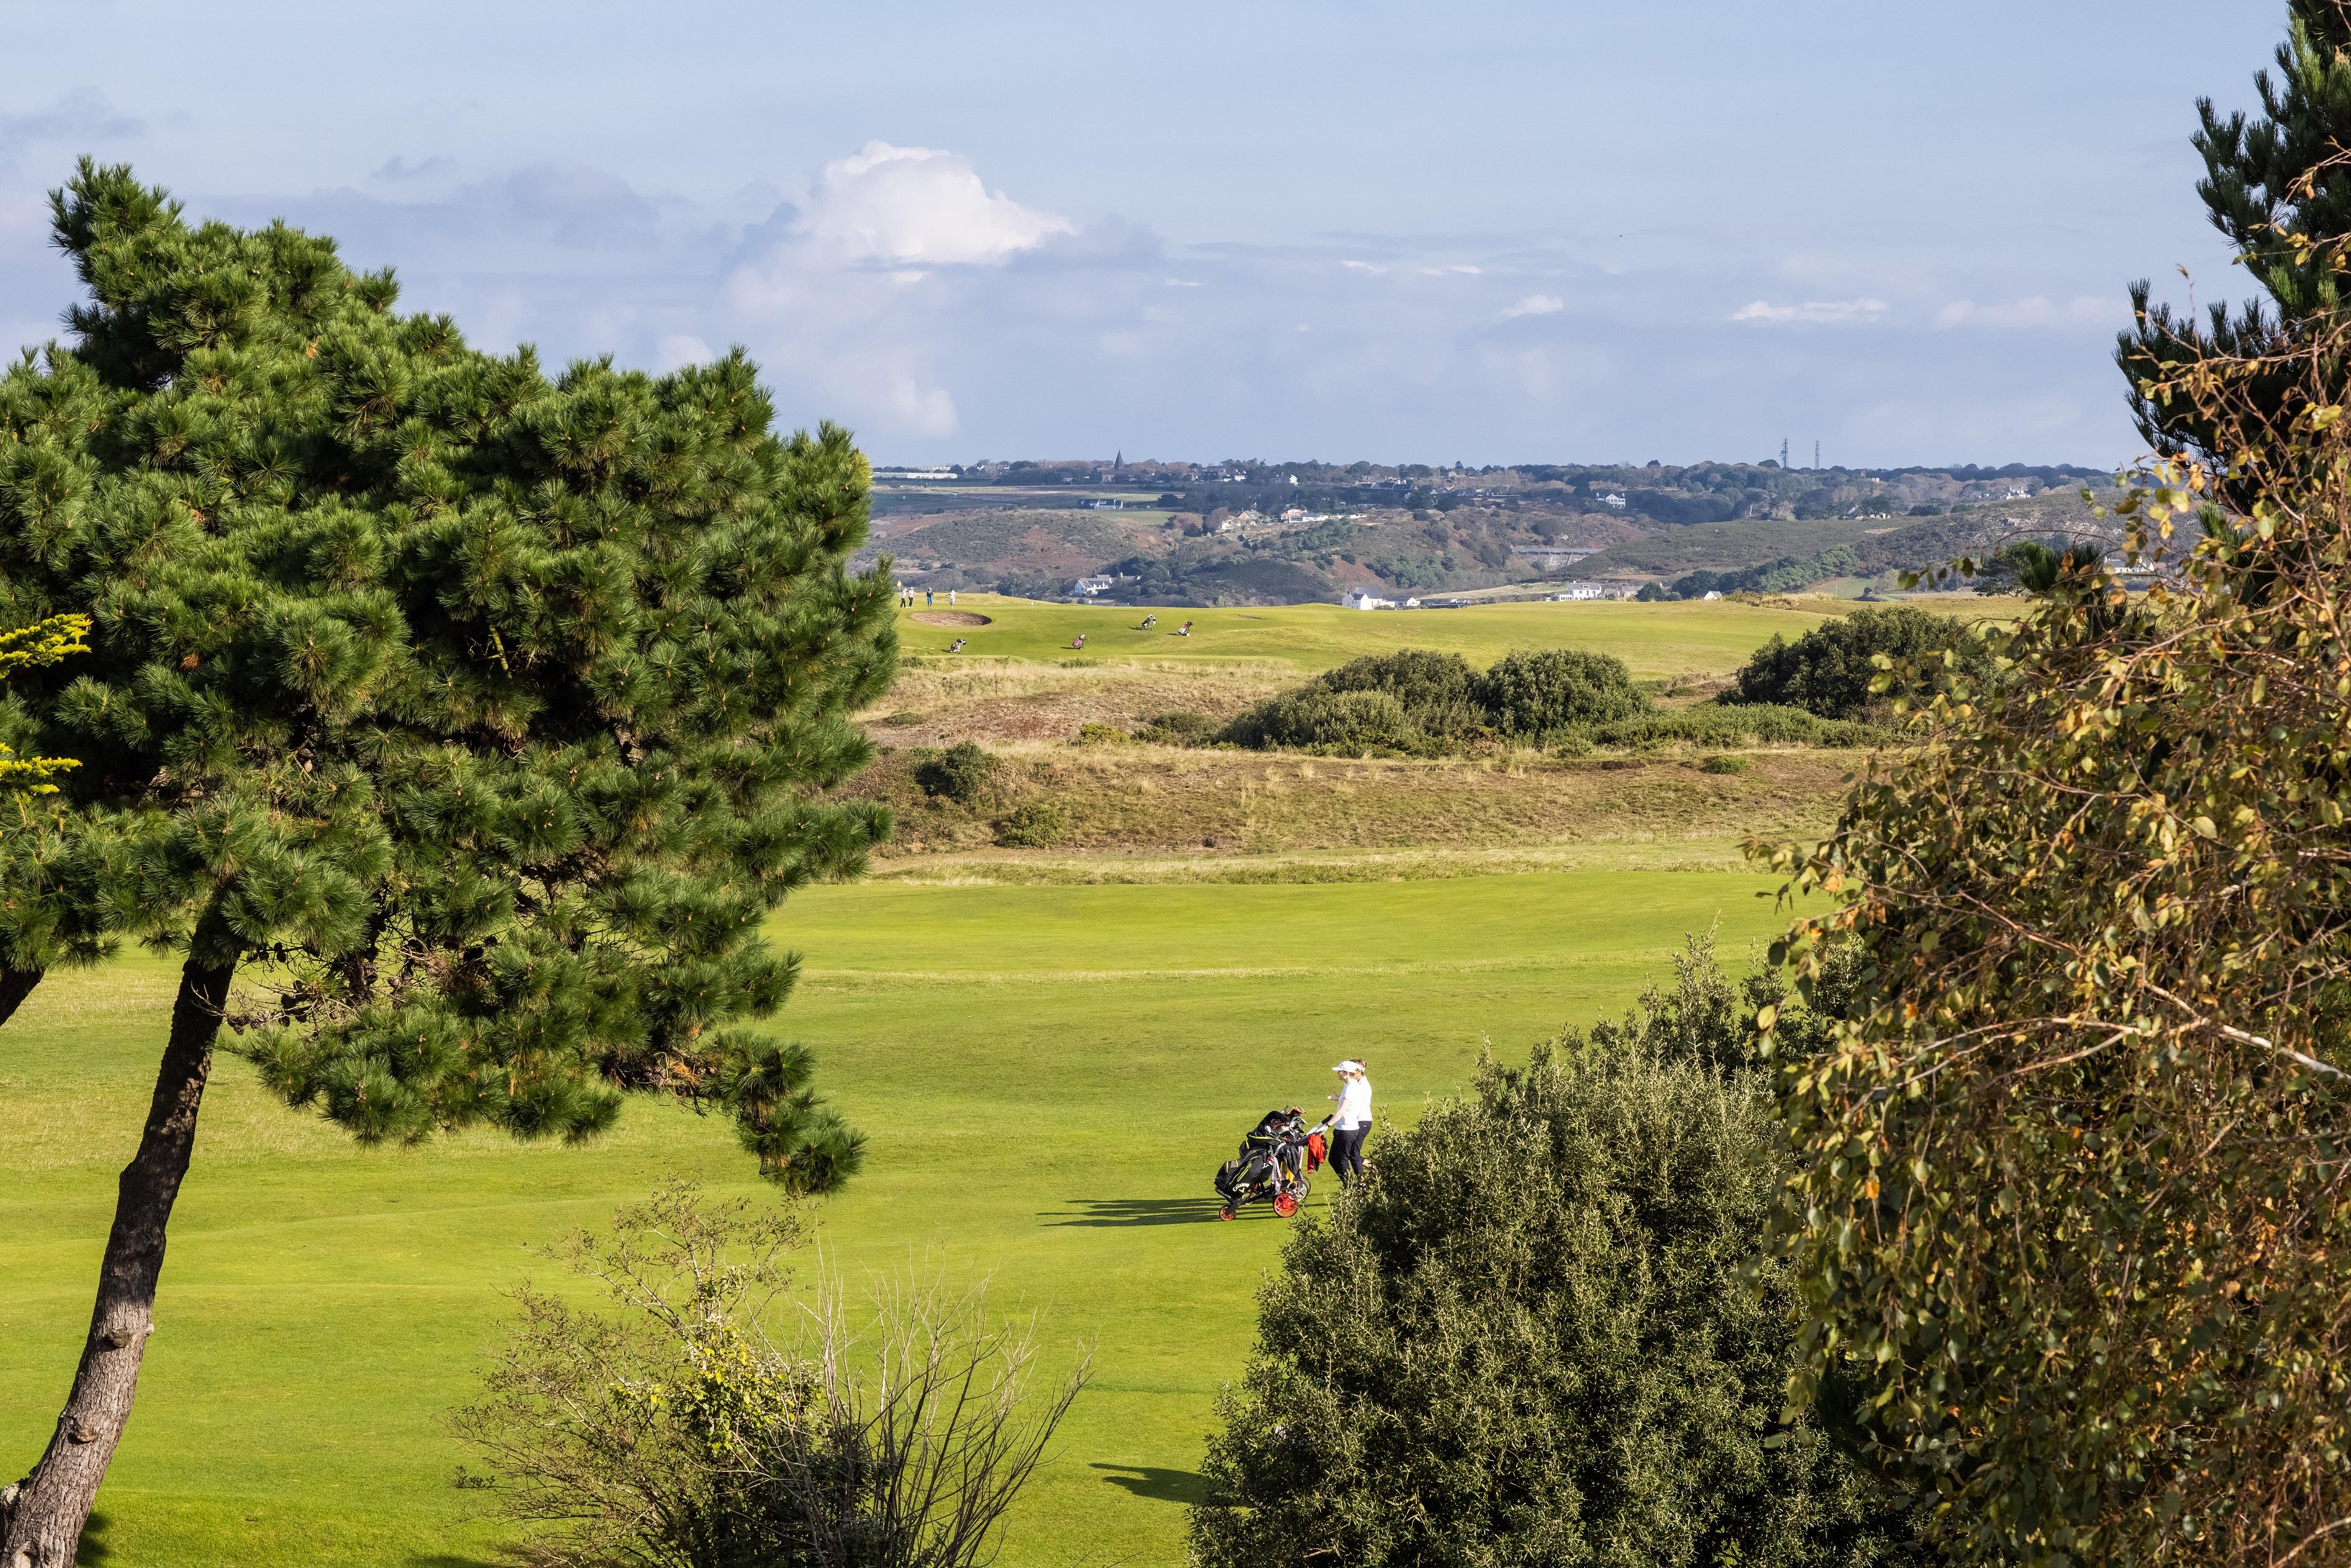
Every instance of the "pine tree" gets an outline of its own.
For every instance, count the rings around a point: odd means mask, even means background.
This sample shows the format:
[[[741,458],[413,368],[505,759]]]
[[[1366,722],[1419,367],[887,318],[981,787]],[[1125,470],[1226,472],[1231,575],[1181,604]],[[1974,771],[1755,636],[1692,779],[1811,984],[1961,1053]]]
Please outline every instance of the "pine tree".
[[[743,1028],[781,1006],[796,971],[761,940],[762,917],[809,878],[853,873],[888,827],[884,812],[825,798],[871,756],[847,715],[885,686],[895,658],[884,578],[845,570],[865,531],[868,467],[841,430],[778,438],[753,367],[740,353],[657,379],[588,361],[550,379],[528,349],[501,358],[469,349],[447,318],[396,314],[394,279],[344,267],[331,242],[278,224],[255,232],[186,221],[166,193],[88,161],[53,200],[55,235],[88,287],[71,337],[0,376],[0,618],[89,615],[89,656],[14,681],[0,708],[0,741],[77,758],[55,827],[6,852],[0,956],[9,1011],[50,964],[92,956],[124,936],[174,945],[186,958],[144,1135],[123,1177],[85,1352],[55,1438],[27,1480],[0,1495],[0,1563],[62,1568],[128,1416],[175,1200],[222,1023],[289,1103],[317,1106],[364,1140],[413,1139],[470,1123],[576,1141],[611,1125],[627,1090],[665,1090],[728,1110],[768,1175],[800,1190],[833,1186],[856,1167],[863,1144],[810,1092],[810,1054]]]
[[[2289,351],[2305,339],[2307,323],[2340,309],[2351,271],[2351,0],[2290,0],[2289,37],[2276,53],[2277,73],[2255,76],[2262,117],[2220,116],[2209,98],[2198,100],[2199,128],[2191,140],[2208,169],[2197,188],[2215,228],[2227,237],[2266,296],[2231,310],[2226,302],[2210,305],[2206,324],[2149,302],[2151,287],[2145,280],[2132,287],[2135,325],[2120,336],[2116,360],[2130,383],[2132,409],[2143,436],[2158,453],[2212,458],[2215,432],[2189,399],[2147,395],[2149,383],[2170,383],[2183,367],[2211,357],[2240,361]],[[2283,408],[2302,383],[2299,371],[2280,366],[2262,388],[2273,413]]]

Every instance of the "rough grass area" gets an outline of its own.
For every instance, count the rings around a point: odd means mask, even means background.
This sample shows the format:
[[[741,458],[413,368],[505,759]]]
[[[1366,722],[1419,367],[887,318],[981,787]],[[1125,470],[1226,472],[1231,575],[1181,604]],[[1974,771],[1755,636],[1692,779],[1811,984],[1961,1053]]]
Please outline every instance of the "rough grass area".
[[[1006,1568],[1176,1563],[1216,1390],[1238,1373],[1255,1328],[1255,1293],[1287,1230],[1267,1209],[1219,1225],[1208,1177],[1270,1105],[1320,1105],[1342,1055],[1370,1061],[1382,1116],[1412,1120],[1427,1095],[1456,1090],[1485,1045],[1514,1057],[1562,1024],[1625,1005],[1688,932],[1718,922],[1730,955],[1779,927],[1765,877],[1610,869],[1603,872],[1317,886],[859,887],[812,889],[777,925],[807,966],[781,1026],[820,1051],[822,1088],[873,1138],[868,1172],[821,1213],[826,1260],[852,1281],[913,1266],[993,1275],[998,1301],[1039,1310],[1054,1364],[1091,1345],[1096,1375],[1010,1528]],[[441,1420],[468,1396],[508,1289],[547,1245],[675,1171],[756,1195],[727,1123],[640,1103],[607,1139],[578,1150],[464,1135],[422,1150],[362,1150],[323,1124],[273,1105],[233,1059],[220,1064],[174,1230],[138,1410],[100,1501],[94,1561],[191,1568],[486,1568],[509,1561],[480,1493],[450,1486],[464,1452]],[[49,1434],[80,1343],[118,1170],[135,1141],[166,1022],[172,971],[138,957],[47,982],[0,1036],[0,1469],[20,1475]]]
[[[1288,665],[1267,659],[1234,664],[1163,660],[1137,664],[993,660],[908,662],[885,698],[861,717],[876,739],[889,747],[945,746],[967,739],[987,745],[1032,740],[1074,740],[1089,722],[1126,729],[1158,714],[1186,710],[1203,713],[1220,723],[1296,681]]]
[[[893,803],[900,824],[883,862],[941,852],[972,854],[994,841],[993,823],[1019,803],[1049,800],[1065,823],[1056,852],[1087,852],[1110,857],[1181,853],[1269,856],[1319,850],[1526,848],[1551,845],[1735,839],[1746,833],[1802,833],[1826,825],[1845,777],[1862,763],[1861,753],[1805,749],[1752,753],[1752,768],[1735,777],[1705,773],[1701,753],[1568,760],[1528,755],[1496,760],[1349,759],[1128,745],[1081,747],[1026,744],[1005,748],[1006,781],[995,799],[966,807],[925,796],[913,779],[916,753],[888,753],[856,788]]]

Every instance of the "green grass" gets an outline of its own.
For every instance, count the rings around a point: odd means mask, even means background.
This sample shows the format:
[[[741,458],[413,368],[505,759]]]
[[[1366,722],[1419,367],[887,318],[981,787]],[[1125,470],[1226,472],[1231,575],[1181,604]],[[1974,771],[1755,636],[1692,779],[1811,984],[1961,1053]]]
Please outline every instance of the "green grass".
[[[992,623],[971,628],[926,625],[900,612],[901,645],[910,656],[939,657],[957,637],[967,640],[961,658],[1277,660],[1311,674],[1361,655],[1411,647],[1457,652],[1481,666],[1518,648],[1580,647],[1615,653],[1640,677],[1729,674],[1776,632],[1792,639],[1828,617],[1819,611],[1720,602],[1523,602],[1438,611],[1364,612],[1324,604],[1216,610],[1159,610],[1039,602],[961,593],[956,607],[989,616]],[[1174,634],[1187,618],[1195,623],[1189,638]],[[1139,629],[1146,613],[1158,614],[1156,628]],[[1088,638],[1082,652],[1069,647],[1081,632]],[[947,609],[943,594],[932,612]]]
[[[853,1280],[925,1261],[994,1276],[998,1300],[1039,1309],[1057,1358],[1092,1344],[1095,1377],[1012,1527],[1007,1564],[1174,1563],[1215,1391],[1240,1368],[1254,1330],[1253,1294],[1285,1228],[1267,1213],[1215,1224],[1207,1177],[1257,1114],[1276,1103],[1320,1103],[1340,1055],[1367,1057],[1387,1117],[1463,1083],[1482,1044],[1516,1056],[1536,1039],[1627,1001],[1686,933],[1720,920],[1727,954],[1777,926],[1763,879],[1744,873],[1611,871],[1323,885],[844,887],[804,894],[778,925],[809,966],[785,1023],[821,1049],[825,1088],[873,1138],[869,1170],[821,1215],[827,1259]],[[726,1190],[757,1190],[725,1124],[643,1103],[604,1143],[577,1151],[459,1135],[421,1150],[371,1151],[271,1103],[235,1061],[219,1070],[177,1219],[139,1408],[100,1502],[104,1551],[120,1563],[455,1565],[496,1561],[503,1527],[467,1517],[483,1495],[446,1485],[465,1454],[439,1424],[468,1395],[507,1287],[533,1266],[531,1249],[681,1170]],[[78,1349],[118,1168],[134,1142],[169,1004],[170,967],[141,957],[48,982],[0,1037],[0,1462],[20,1474],[49,1431]],[[1312,655],[1315,621],[1259,633]]]

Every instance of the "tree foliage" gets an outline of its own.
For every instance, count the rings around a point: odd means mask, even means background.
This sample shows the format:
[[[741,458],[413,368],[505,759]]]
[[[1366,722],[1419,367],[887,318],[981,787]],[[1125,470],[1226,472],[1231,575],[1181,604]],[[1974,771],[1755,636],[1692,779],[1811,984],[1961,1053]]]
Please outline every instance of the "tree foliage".
[[[88,616],[69,613],[57,616],[0,634],[0,680],[19,669],[54,664],[68,656],[89,652],[84,640],[91,626]],[[73,759],[40,757],[22,757],[5,742],[0,742],[0,796],[18,807],[19,827],[29,825],[28,809],[31,797],[58,792],[52,779],[58,774],[78,765]]]
[[[1791,1277],[1760,1254],[1765,1219],[1788,1170],[1760,1078],[1746,1069],[1756,1010],[1780,996],[1769,977],[1734,988],[1696,942],[1670,990],[1652,991],[1635,1012],[1541,1048],[1520,1071],[1483,1063],[1471,1098],[1433,1105],[1416,1129],[1382,1145],[1377,1177],[1296,1233],[1260,1301],[1259,1340],[1243,1381],[1223,1399],[1206,1468],[1211,1493],[1193,1519],[1195,1560],[1211,1568],[1276,1562],[1479,1565],[1853,1565],[1908,1561],[1907,1499],[1884,1490],[1809,1424],[1776,1421],[1793,1356]]]
[[[2276,53],[2276,75],[2262,71],[2254,79],[2262,114],[2221,116],[2209,98],[2197,102],[2199,124],[2191,140],[2207,169],[2197,188],[2212,225],[2226,237],[2266,296],[2231,310],[2225,302],[2210,305],[2206,323],[2151,304],[2148,283],[2133,286],[2135,325],[2120,336],[2116,360],[2130,382],[2137,423],[2154,450],[2226,469],[2230,460],[2225,435],[2249,414],[2266,426],[2283,415],[2297,390],[2300,375],[2275,361],[2311,324],[2340,309],[2351,262],[2351,164],[2343,154],[2351,144],[2351,0],[2288,0],[2289,37]],[[2173,395],[2180,375],[2216,355],[2248,366],[2240,411],[2224,414],[2195,398]]]
[[[256,231],[186,221],[167,193],[88,161],[52,200],[54,235],[84,285],[68,342],[30,353],[0,376],[0,608],[11,622],[86,615],[89,653],[9,683],[0,740],[80,761],[57,779],[59,812],[0,848],[0,1019],[51,967],[130,936],[186,956],[145,1128],[121,1180],[83,1354],[50,1445],[26,1481],[0,1491],[0,1558],[32,1568],[67,1565],[131,1406],[173,1210],[225,1023],[273,1090],[375,1142],[480,1123],[526,1136],[587,1137],[611,1124],[625,1091],[664,1089],[728,1112],[766,1174],[795,1189],[835,1186],[857,1166],[863,1141],[813,1095],[810,1055],[746,1028],[781,1006],[796,972],[760,936],[765,918],[796,885],[857,870],[887,814],[826,798],[871,755],[847,714],[885,686],[895,655],[885,580],[845,570],[866,529],[867,465],[840,429],[778,439],[754,368],[740,353],[657,378],[587,361],[550,378],[528,349],[502,357],[470,349],[446,317],[398,315],[391,274],[352,274],[329,240],[278,224]]]
[[[271,1085],[373,1141],[483,1120],[525,1134],[584,1135],[610,1124],[623,1088],[662,1086],[735,1107],[772,1175],[823,1186],[854,1164],[856,1140],[835,1123],[761,1124],[758,1042],[728,1023],[773,1011],[791,984],[791,964],[763,950],[759,923],[793,885],[854,869],[883,821],[814,797],[870,755],[844,713],[886,681],[893,653],[883,584],[840,570],[864,529],[864,465],[841,432],[778,440],[752,366],[738,355],[658,379],[588,362],[549,380],[528,350],[502,359],[469,349],[446,318],[396,315],[391,277],[346,271],[329,242],[280,225],[255,233],[183,222],[163,193],[89,164],[57,201],[56,230],[91,293],[72,317],[78,341],[0,378],[0,594],[12,607],[93,617],[91,656],[18,694],[17,720],[35,741],[84,759],[64,790],[84,833],[75,874],[41,892],[70,921],[193,947],[214,963],[261,957],[275,1002],[239,1017]]]
[[[1779,852],[1797,888],[1836,895],[1836,909],[1797,925],[1785,951],[1813,977],[1834,938],[1853,965],[1841,1023],[1785,1057],[1781,1102],[1800,1160],[1786,1243],[1806,1301],[1804,1387],[1849,1380],[1875,1452],[1938,1490],[1938,1531],[1968,1554],[2032,1563],[2351,1563],[2351,452],[2332,392],[2347,342],[2333,325],[2305,333],[2292,356],[2201,361],[2159,390],[2220,435],[2227,470],[2173,461],[2124,505],[2134,552],[2194,538],[2184,591],[2127,595],[2106,571],[2059,575],[2037,614],[1988,639],[1994,674],[1944,667],[1914,715],[1916,747],[1881,758],[1818,849]]]

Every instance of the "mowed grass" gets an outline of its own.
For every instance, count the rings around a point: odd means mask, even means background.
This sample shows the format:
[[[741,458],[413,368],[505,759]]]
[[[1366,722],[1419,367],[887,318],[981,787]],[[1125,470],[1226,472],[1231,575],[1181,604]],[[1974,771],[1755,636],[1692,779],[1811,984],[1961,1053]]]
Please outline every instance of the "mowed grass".
[[[914,618],[948,610],[945,601],[899,612],[902,648],[912,656],[942,656],[956,638],[967,641],[961,658],[1278,660],[1308,674],[1366,654],[1410,647],[1455,652],[1481,666],[1517,648],[1574,647],[1613,653],[1641,677],[1729,674],[1775,633],[1792,639],[1835,612],[1833,604],[1792,608],[1733,602],[1517,602],[1447,610],[1359,612],[1324,603],[1240,609],[1151,610],[1009,600],[985,594],[960,594],[956,608],[992,618],[987,626],[941,626]],[[1159,624],[1146,632],[1139,622],[1155,612]],[[1189,638],[1175,634],[1187,618],[1194,625]],[[1081,632],[1087,638],[1081,652],[1070,646]]]
[[[1481,1047],[1519,1058],[1532,1041],[1629,1001],[1689,932],[1719,923],[1729,956],[1781,923],[1752,873],[1621,870],[1328,885],[841,887],[798,897],[777,925],[808,966],[784,1024],[821,1049],[824,1089],[873,1139],[868,1171],[820,1212],[825,1262],[853,1280],[914,1267],[992,1276],[997,1301],[1038,1311],[1057,1367],[1091,1345],[1094,1377],[1010,1529],[1007,1564],[1175,1563],[1217,1389],[1240,1370],[1255,1328],[1253,1297],[1285,1230],[1267,1211],[1217,1224],[1207,1177],[1258,1113],[1280,1103],[1320,1107],[1340,1055],[1370,1060],[1384,1116],[1405,1119],[1465,1082]],[[456,1135],[423,1149],[370,1151],[266,1100],[241,1062],[222,1062],[181,1205],[138,1410],[99,1505],[107,1560],[124,1563],[453,1565],[496,1562],[509,1532],[449,1479],[466,1456],[441,1423],[471,1393],[510,1287],[541,1246],[676,1172],[768,1202],[726,1126],[653,1102],[633,1105],[612,1137],[577,1150]],[[49,981],[0,1036],[0,1466],[20,1474],[48,1434],[78,1351],[119,1166],[135,1142],[174,976],[168,964],[143,956]]]

